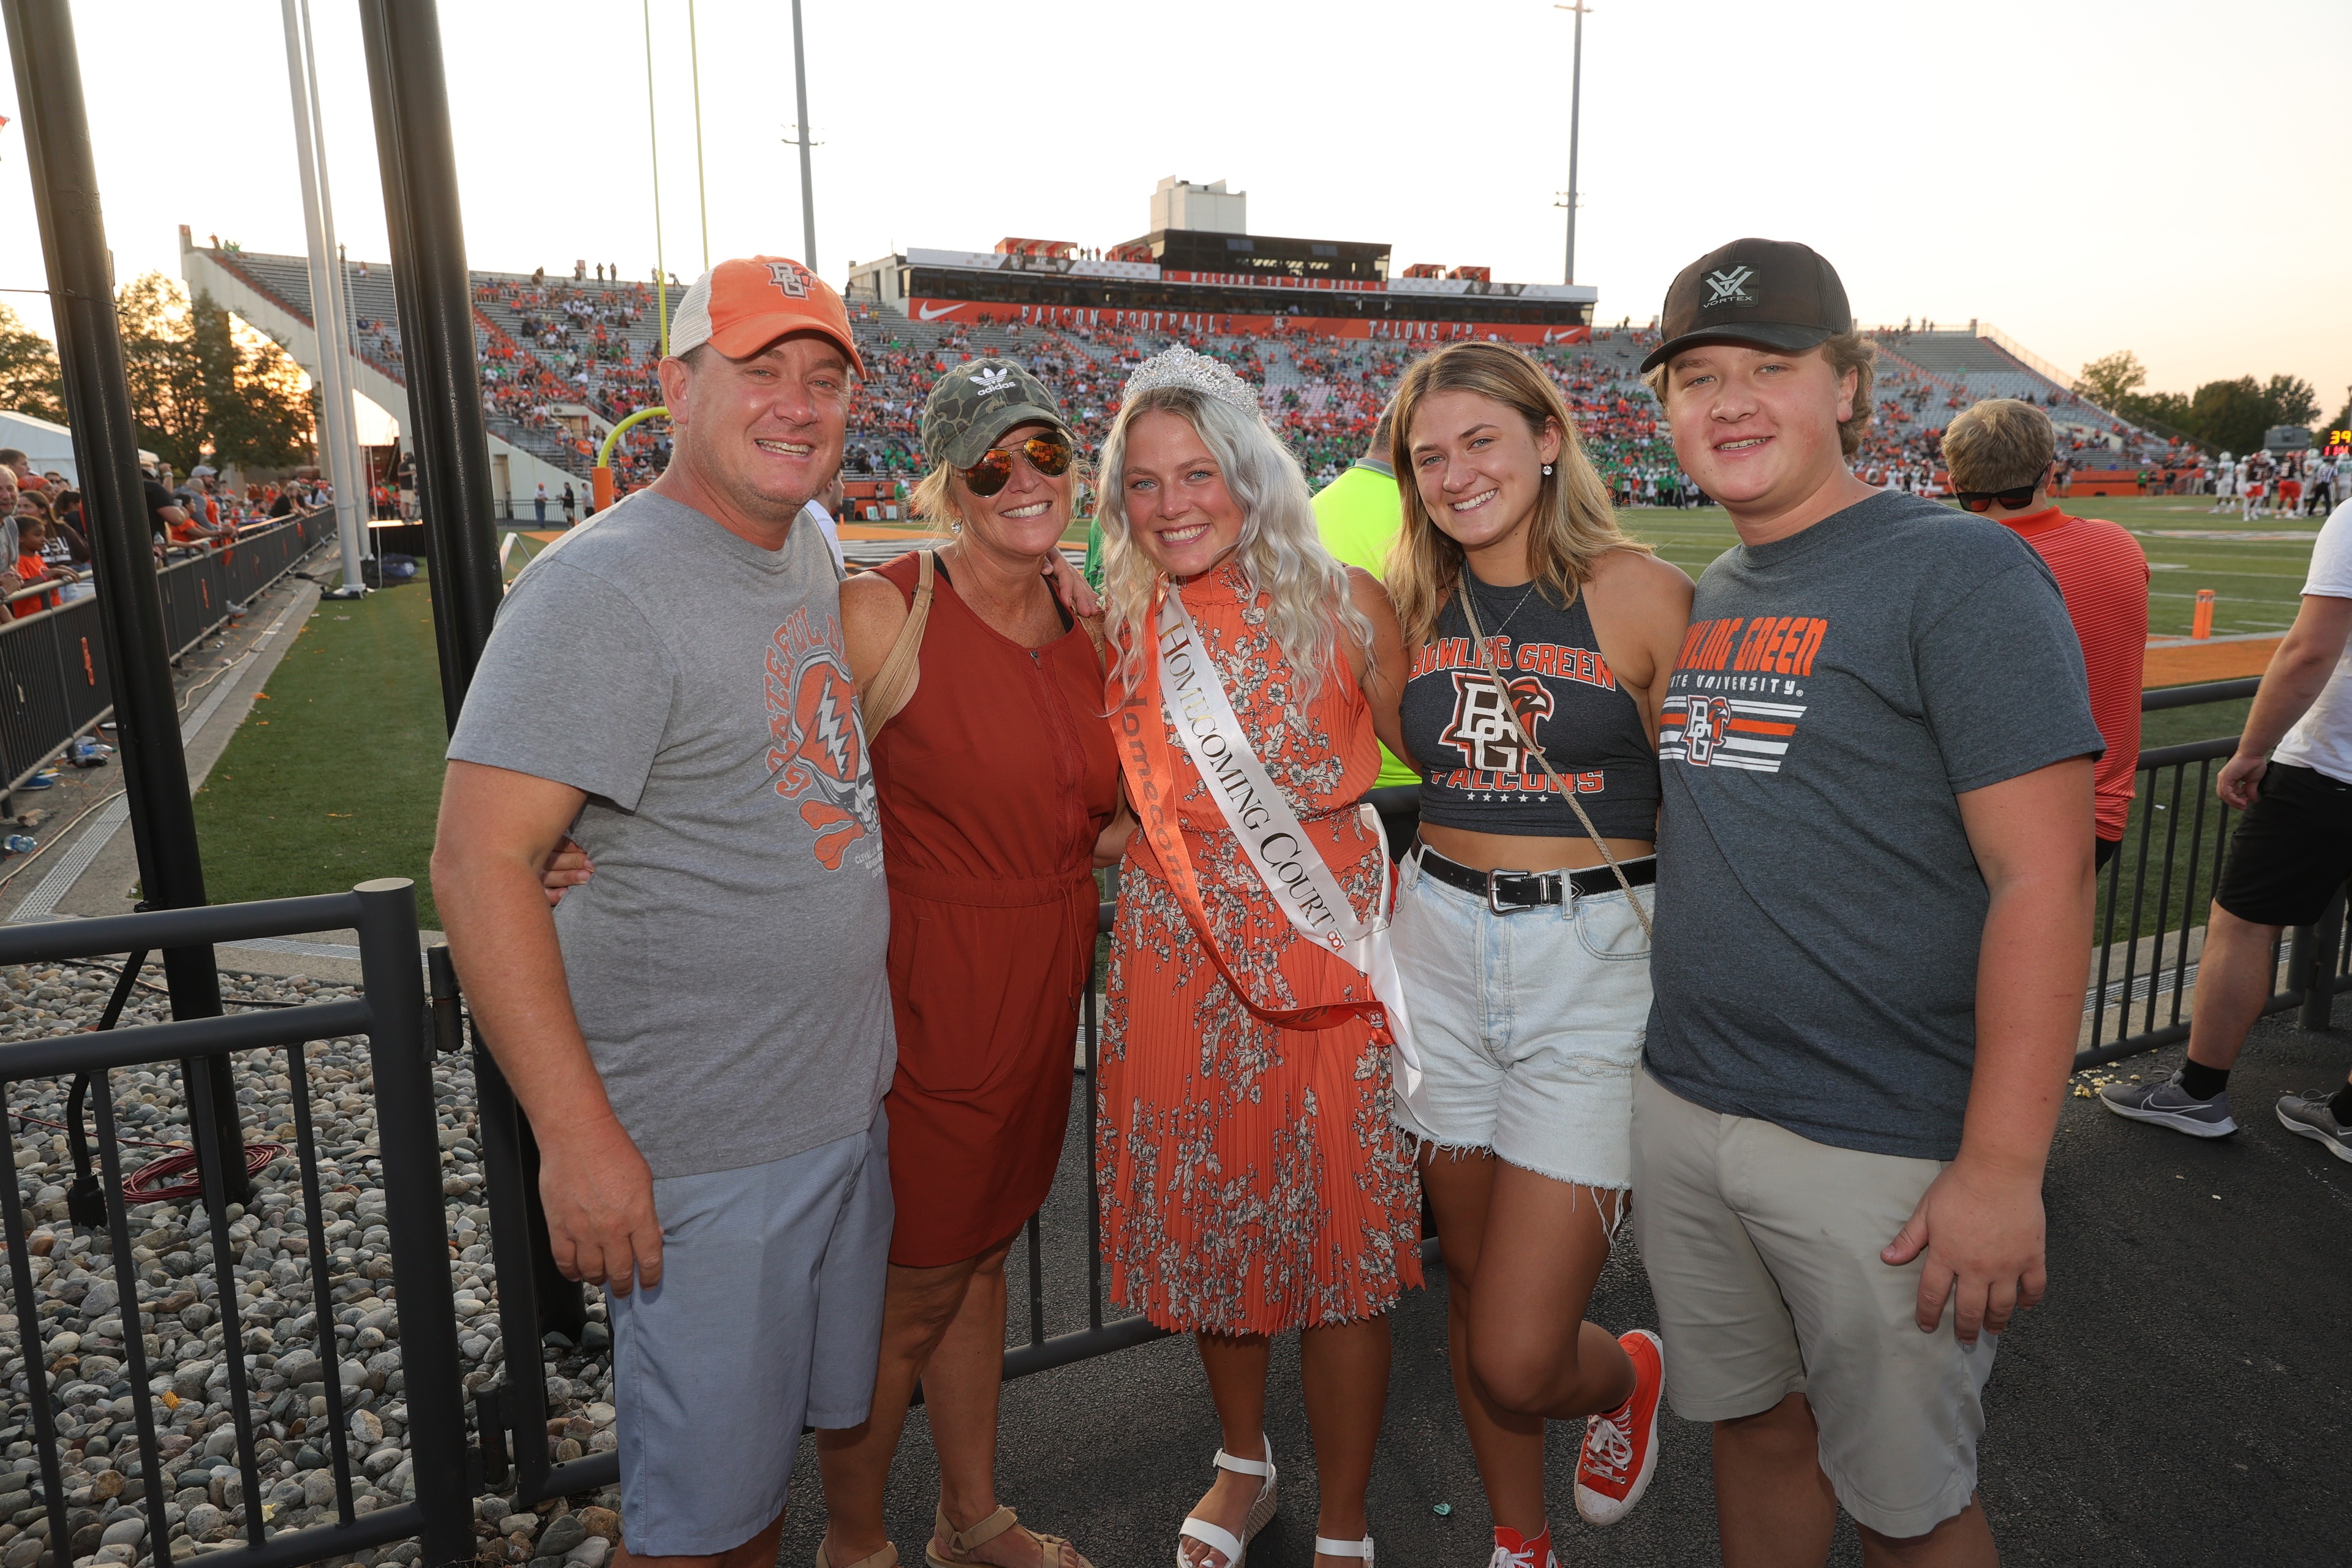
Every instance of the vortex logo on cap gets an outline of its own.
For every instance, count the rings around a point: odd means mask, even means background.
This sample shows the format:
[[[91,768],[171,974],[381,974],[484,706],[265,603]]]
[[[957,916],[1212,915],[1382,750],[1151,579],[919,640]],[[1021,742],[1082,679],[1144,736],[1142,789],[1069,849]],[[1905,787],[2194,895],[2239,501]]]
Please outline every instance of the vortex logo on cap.
[[[1721,305],[1753,305],[1759,302],[1745,286],[1754,275],[1754,268],[1742,266],[1733,270],[1720,270],[1706,275],[1705,279],[1712,292],[1704,308],[1711,308]]]

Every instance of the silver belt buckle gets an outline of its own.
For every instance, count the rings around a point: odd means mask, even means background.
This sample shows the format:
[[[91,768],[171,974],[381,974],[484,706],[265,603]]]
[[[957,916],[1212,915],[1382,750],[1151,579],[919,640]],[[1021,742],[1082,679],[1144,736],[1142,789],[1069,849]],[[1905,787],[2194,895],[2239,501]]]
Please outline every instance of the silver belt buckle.
[[[1525,879],[1537,875],[1531,871],[1498,868],[1486,871],[1486,900],[1491,912],[1500,915],[1519,912],[1537,906],[1530,904],[1516,904],[1507,908],[1498,901],[1497,879],[1504,878]]]

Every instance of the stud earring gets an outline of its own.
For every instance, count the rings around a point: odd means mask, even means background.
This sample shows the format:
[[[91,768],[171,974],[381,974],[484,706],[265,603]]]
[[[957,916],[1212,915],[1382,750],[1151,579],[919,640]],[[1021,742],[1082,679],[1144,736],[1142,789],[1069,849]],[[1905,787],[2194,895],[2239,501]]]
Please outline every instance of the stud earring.
[[[1551,476],[1554,470],[1553,464],[1547,463],[1542,466],[1542,474],[1547,477]]]

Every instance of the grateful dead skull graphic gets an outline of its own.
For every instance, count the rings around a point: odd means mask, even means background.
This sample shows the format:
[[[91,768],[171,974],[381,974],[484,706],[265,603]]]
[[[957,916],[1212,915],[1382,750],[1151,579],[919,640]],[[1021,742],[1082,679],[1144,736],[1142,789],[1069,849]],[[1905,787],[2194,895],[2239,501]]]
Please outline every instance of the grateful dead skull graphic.
[[[860,867],[872,866],[879,852],[879,826],[876,796],[837,621],[826,616],[822,633],[812,626],[804,607],[779,628],[766,658],[765,688],[772,739],[766,760],[777,793],[799,803],[799,816],[815,834],[814,854],[827,869],[838,869],[854,846],[864,844],[854,858]]]

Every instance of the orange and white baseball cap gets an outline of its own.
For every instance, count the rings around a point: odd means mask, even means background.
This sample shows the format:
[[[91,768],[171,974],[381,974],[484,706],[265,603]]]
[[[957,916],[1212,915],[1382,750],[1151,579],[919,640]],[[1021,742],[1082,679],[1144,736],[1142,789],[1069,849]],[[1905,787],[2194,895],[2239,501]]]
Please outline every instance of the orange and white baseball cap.
[[[826,335],[842,349],[859,375],[866,374],[840,295],[797,260],[758,255],[721,262],[695,280],[681,300],[670,325],[669,353],[679,356],[708,342],[730,359],[750,358],[789,332],[814,331]]]

